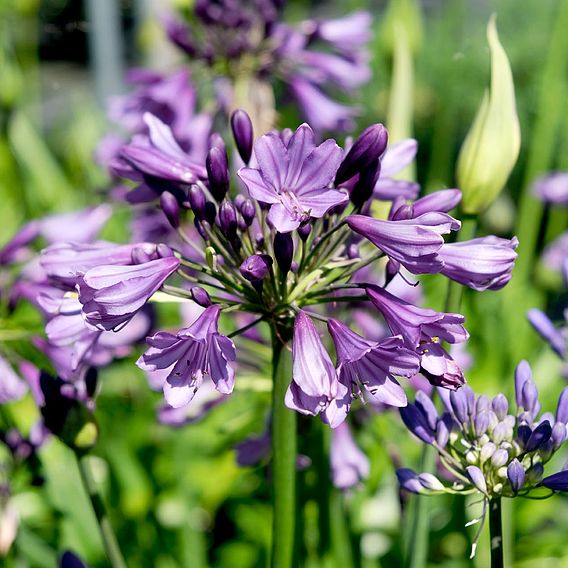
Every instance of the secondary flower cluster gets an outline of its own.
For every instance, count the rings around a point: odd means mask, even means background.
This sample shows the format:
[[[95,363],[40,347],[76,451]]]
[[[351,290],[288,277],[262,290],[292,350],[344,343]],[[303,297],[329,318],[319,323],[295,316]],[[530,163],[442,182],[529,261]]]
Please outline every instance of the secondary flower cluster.
[[[516,412],[511,414],[508,399],[502,393],[491,399],[483,395],[476,397],[468,385],[457,391],[448,393],[440,391],[445,409],[440,417],[431,399],[421,392],[417,394],[415,403],[401,409],[400,414],[407,428],[424,443],[432,445],[436,450],[445,475],[452,479],[452,484],[446,487],[435,475],[428,473],[417,474],[410,469],[399,469],[397,473],[401,486],[410,492],[427,494],[480,492],[485,498],[525,496],[535,489],[543,487],[555,491],[568,491],[568,471],[563,470],[543,478],[544,466],[567,439],[568,407],[568,386],[560,394],[555,416],[549,412],[540,415],[541,407],[530,367],[525,360],[517,366],[515,377],[515,392]]]
[[[387,131],[380,123],[366,129],[346,153],[331,139],[317,145],[312,129],[304,123],[295,131],[270,132],[253,142],[252,124],[244,111],[236,111],[230,119],[236,146],[245,165],[237,173],[243,185],[238,192],[231,188],[228,154],[222,139],[214,134],[204,167],[187,159],[172,130],[152,114],[144,115],[152,145],[129,144],[121,154],[122,173],[143,183],[133,193],[161,209],[178,239],[179,246],[148,242],[125,245],[60,243],[50,246],[42,253],[41,264],[52,290],[41,295],[41,307],[49,317],[48,336],[72,346],[74,368],[89,364],[96,346],[111,331],[128,330],[147,302],[159,292],[192,301],[205,309],[196,321],[175,333],[159,331],[147,339],[149,348],[137,364],[151,374],[156,373],[170,407],[181,408],[189,403],[204,380],[210,380],[221,394],[229,394],[234,388],[236,351],[232,340],[219,332],[221,313],[249,313],[248,324],[230,334],[235,336],[262,322],[268,323],[276,340],[286,342],[293,337],[293,373],[285,404],[303,413],[317,415],[334,427],[342,423],[355,397],[362,396],[388,405],[405,406],[407,397],[395,377],[409,377],[421,372],[434,384],[456,389],[464,383],[463,373],[441,343],[460,343],[468,338],[462,315],[437,312],[408,303],[385,289],[402,269],[416,274],[440,273],[478,290],[501,288],[508,280],[515,261],[516,241],[490,237],[447,245],[442,236],[461,227],[459,222],[447,213],[459,203],[460,191],[447,189],[409,203],[405,197],[408,187],[381,176],[382,163],[389,175],[414,155],[409,142],[387,149]],[[380,341],[369,341],[314,306],[367,304],[380,313],[391,332]],[[400,189],[386,221],[367,216],[372,198],[395,192]],[[325,320],[338,357],[334,365],[320,338],[313,319]],[[365,282],[370,264],[380,268],[385,278]]]
[[[326,92],[338,89],[350,94],[369,79],[370,75],[366,45],[370,38],[371,15],[363,11],[335,20],[305,21],[294,27],[283,22],[281,13],[284,2],[272,0],[256,0],[244,2],[229,0],[200,0],[194,4],[192,17],[194,26],[172,17],[166,18],[165,27],[170,40],[193,60],[199,60],[212,69],[214,77],[225,79],[217,84],[219,98],[230,108],[235,106],[235,99],[252,100],[265,112],[273,112],[274,104],[271,83],[278,79],[284,82],[312,127],[319,132],[351,129],[356,109],[331,99]],[[243,81],[249,82],[243,97]]]

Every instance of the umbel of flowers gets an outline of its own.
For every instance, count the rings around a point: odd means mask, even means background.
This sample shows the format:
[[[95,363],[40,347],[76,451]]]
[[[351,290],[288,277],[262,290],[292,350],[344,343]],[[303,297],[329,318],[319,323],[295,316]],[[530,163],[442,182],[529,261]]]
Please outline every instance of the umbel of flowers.
[[[417,275],[438,273],[477,290],[498,289],[508,283],[515,260],[517,241],[488,237],[447,244],[443,237],[460,229],[460,222],[448,213],[460,202],[459,190],[443,190],[413,201],[406,198],[403,185],[384,185],[398,160],[404,162],[413,151],[407,143],[389,148],[387,131],[380,123],[368,127],[346,152],[331,138],[318,145],[311,127],[304,123],[295,130],[272,131],[253,142],[252,123],[245,112],[237,110],[230,120],[236,145],[244,165],[232,183],[226,146],[220,136],[213,135],[205,166],[187,159],[169,127],[152,115],[145,115],[148,132],[147,143],[138,138],[123,149],[115,168],[138,183],[133,201],[156,203],[180,238],[179,245],[148,242],[120,245],[100,242],[93,244],[56,244],[43,251],[41,262],[49,283],[60,291],[50,317],[69,318],[78,343],[85,341],[85,355],[106,331],[123,329],[158,292],[198,303],[205,310],[190,326],[173,333],[159,331],[147,339],[148,349],[140,358],[137,365],[163,379],[165,401],[174,408],[188,405],[205,380],[225,395],[233,392],[238,356],[232,337],[262,323],[271,329],[274,370],[272,427],[275,541],[274,556],[289,566],[294,532],[295,415],[286,408],[319,417],[333,428],[340,426],[357,397],[403,408],[408,402],[398,379],[422,372],[433,384],[457,390],[464,382],[463,373],[443,346],[467,340],[463,316],[416,306],[398,297],[388,285],[403,270]],[[329,306],[354,306],[363,303],[375,309],[391,333],[380,341],[372,341],[354,332],[347,322],[331,317]],[[249,323],[227,336],[222,333],[222,314],[247,313]],[[373,219],[369,213],[373,198],[393,200],[388,219]],[[317,321],[324,321],[335,346],[335,363],[323,343]],[[75,363],[79,366],[82,354],[78,351]]]
[[[440,391],[444,404],[444,411],[440,416],[431,399],[421,391],[417,394],[415,403],[400,409],[401,416],[408,429],[423,442],[435,448],[445,475],[450,477],[452,483],[444,484],[431,473],[416,473],[409,469],[398,469],[397,474],[401,487],[410,492],[431,495],[442,493],[461,494],[481,494],[483,498],[483,510],[480,518],[473,522],[481,522],[471,551],[473,557],[488,507],[499,510],[501,498],[526,497],[534,493],[540,498],[551,496],[555,491],[568,491],[568,473],[565,469],[544,477],[545,466],[567,439],[568,407],[568,386],[559,396],[556,413],[546,412],[542,414],[536,386],[532,379],[531,367],[523,360],[517,367],[515,375],[515,394],[516,412],[512,409],[506,396],[500,393],[492,399],[483,395],[477,397],[468,385],[454,392]]]

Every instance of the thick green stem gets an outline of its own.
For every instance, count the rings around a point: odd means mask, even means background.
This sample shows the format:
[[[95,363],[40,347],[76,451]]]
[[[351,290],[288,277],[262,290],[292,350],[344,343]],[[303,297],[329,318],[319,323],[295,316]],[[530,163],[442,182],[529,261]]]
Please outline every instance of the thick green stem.
[[[296,413],[285,406],[284,398],[292,376],[292,360],[288,343],[289,333],[287,329],[278,328],[272,330],[273,366],[272,424],[272,466],[273,488],[273,528],[271,564],[273,568],[290,568],[293,564],[295,549],[296,483],[297,427]]]
[[[490,500],[489,507],[490,548],[491,552],[491,568],[504,568],[503,542],[502,527],[501,504],[501,498],[494,498]]]
[[[80,457],[77,455],[77,461],[83,485],[91,502],[94,514],[95,514],[109,563],[112,568],[126,568],[126,563],[122,555],[105,506],[102,497],[92,476],[91,470],[86,456]]]

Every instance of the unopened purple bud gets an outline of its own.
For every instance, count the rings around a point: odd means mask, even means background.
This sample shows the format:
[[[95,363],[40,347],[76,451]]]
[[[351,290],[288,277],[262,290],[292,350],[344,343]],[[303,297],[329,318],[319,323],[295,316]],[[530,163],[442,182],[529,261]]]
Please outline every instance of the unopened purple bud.
[[[312,230],[312,226],[310,222],[301,225],[300,226],[297,230],[298,234],[302,241],[306,242]]]
[[[235,207],[240,211],[243,204],[247,198],[242,194],[240,193],[238,194],[237,194],[233,201],[234,201]]]
[[[240,271],[244,278],[251,282],[255,282],[262,281],[269,273],[273,263],[273,259],[269,255],[263,254],[255,254],[244,260],[240,267]]]
[[[291,264],[291,265],[290,269],[292,273],[297,273],[297,272],[299,268],[299,264],[295,261],[293,260]]]
[[[262,249],[264,247],[265,241],[263,234],[259,232],[255,236],[255,242],[258,249]]]
[[[487,487],[485,479],[483,474],[481,470],[476,466],[471,465],[471,466],[466,467],[466,471],[473,484],[479,491],[483,493],[487,493]]]
[[[476,410],[476,413],[480,413],[484,411],[488,411],[491,407],[491,402],[489,398],[485,395],[482,395],[477,398],[475,410]]]
[[[245,199],[240,208],[241,214],[247,227],[250,227],[255,217],[256,212],[254,204],[250,199]]]
[[[237,213],[233,204],[230,201],[226,200],[221,204],[219,211],[219,218],[218,220],[222,233],[229,238],[233,238],[235,236],[237,228]]]
[[[468,416],[467,407],[467,402],[466,397],[464,392],[464,388],[454,391],[450,391],[450,401],[453,412],[459,423],[466,424]]]
[[[444,487],[440,480],[432,474],[425,472],[427,473],[422,473],[418,475],[418,479],[422,486],[426,489],[433,491],[443,491]]]
[[[495,468],[499,468],[505,465],[509,459],[509,455],[506,449],[499,449],[491,456],[491,463]]]
[[[219,133],[216,132],[211,134],[209,138],[209,148],[217,148],[222,151],[222,153],[226,155],[226,149],[224,141],[222,137]]]
[[[517,439],[520,445],[524,448],[526,445],[532,433],[531,428],[525,424],[521,424],[517,430]]]
[[[492,432],[492,438],[495,443],[498,444],[507,439],[510,429],[507,424],[503,422],[499,422],[495,427]]]
[[[434,435],[435,433],[430,426],[425,414],[415,405],[410,404],[404,407],[399,408],[400,415],[404,423],[409,430],[422,441],[428,444],[432,444],[435,439]]]
[[[481,412],[479,412],[475,415],[474,422],[474,426],[477,437],[481,437],[487,430],[489,426],[489,414],[486,410]]]
[[[448,428],[446,424],[443,420],[439,420],[436,429],[436,442],[439,447],[444,448],[447,444],[449,440],[449,432]]]
[[[281,272],[285,274],[290,270],[294,252],[294,248],[293,239],[291,233],[281,233],[277,232],[274,239],[274,252],[277,263]]]
[[[363,169],[359,175],[359,177],[352,190],[350,196],[351,201],[357,209],[361,207],[373,196],[373,191],[380,174],[380,160],[376,160]]]
[[[517,458],[515,458],[510,463],[507,468],[507,476],[512,490],[516,493],[523,487],[525,479],[525,472],[524,468]]]
[[[530,436],[526,444],[525,449],[526,452],[531,452],[536,450],[540,448],[544,443],[548,441],[551,436],[552,430],[550,423],[548,421],[544,421],[539,424],[533,431]]]
[[[499,393],[493,400],[492,403],[492,407],[499,420],[504,420],[505,416],[507,416],[508,408],[508,401],[504,394]]]
[[[221,202],[224,198],[229,188],[229,174],[226,153],[217,147],[213,147],[208,152],[206,160],[206,166],[210,188],[212,194],[218,202]]]
[[[527,361],[523,360],[517,366],[515,370],[515,388],[517,408],[523,406],[523,396],[522,394],[524,385],[528,382],[532,382],[532,372],[530,366]]]
[[[552,475],[548,476],[542,480],[541,485],[553,490],[554,491],[568,491],[568,471],[564,470],[556,473]]]
[[[351,260],[357,259],[360,258],[359,246],[355,244],[352,244],[348,246],[347,251],[347,257]]]
[[[361,135],[356,139],[340,166],[336,174],[335,181],[336,186],[348,180],[361,171],[380,158],[386,148],[388,140],[388,134],[386,128],[381,124],[374,124],[365,129]]]
[[[180,215],[178,202],[172,193],[166,191],[161,194],[160,199],[160,205],[166,217],[173,228],[176,229],[180,226]]]
[[[205,195],[202,189],[197,185],[194,184],[189,187],[188,192],[188,200],[191,208],[196,218],[200,220],[204,219],[206,215],[206,200]]]
[[[209,240],[209,234],[211,230],[211,226],[209,222],[205,220],[200,220],[196,217],[194,223],[197,230],[201,237],[205,240]]]
[[[567,429],[565,424],[561,422],[557,422],[552,429],[551,438],[553,449],[556,450],[566,441],[568,433]]]
[[[492,457],[496,450],[496,445],[492,442],[487,442],[487,443],[483,445],[480,451],[480,461],[482,464],[484,463]]]
[[[239,153],[244,163],[247,164],[250,160],[252,154],[253,142],[253,127],[252,122],[248,114],[243,109],[238,109],[233,112],[230,119],[233,136]]]
[[[166,258],[175,256],[173,250],[167,245],[163,243],[161,243],[156,246],[156,251],[159,258]]]
[[[424,490],[424,486],[420,482],[416,473],[409,469],[405,468],[401,468],[396,470],[396,475],[401,488],[412,493],[420,494]]]
[[[533,413],[534,410],[538,402],[538,391],[536,385],[532,382],[527,381],[523,386],[522,391],[522,405],[525,410],[529,412]]]
[[[424,392],[419,390],[416,395],[415,404],[417,408],[421,411],[426,418],[430,427],[432,431],[436,430],[438,419],[438,415],[435,406],[429,396]]]
[[[559,397],[556,413],[556,420],[565,424],[568,424],[568,387],[565,387],[562,391]]]
[[[210,297],[206,290],[200,287],[195,286],[191,290],[191,295],[194,302],[200,306],[206,308],[212,305]]]
[[[144,264],[148,262],[154,258],[154,254],[156,251],[155,246],[153,251],[149,250],[143,246],[137,246],[132,249],[131,256],[132,263],[136,265],[140,264]]]

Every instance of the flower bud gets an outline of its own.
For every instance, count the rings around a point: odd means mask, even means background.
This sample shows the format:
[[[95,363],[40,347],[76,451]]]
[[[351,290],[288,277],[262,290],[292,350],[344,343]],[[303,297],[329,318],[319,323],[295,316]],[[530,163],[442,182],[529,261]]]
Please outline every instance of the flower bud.
[[[281,272],[285,274],[290,270],[294,252],[294,248],[293,239],[291,233],[281,233],[277,232],[274,239],[274,252],[277,264]]]
[[[310,222],[301,225],[300,226],[297,230],[299,236],[303,242],[306,242],[312,230],[312,226]]]
[[[507,415],[508,409],[508,401],[504,394],[499,394],[492,400],[492,407],[495,413],[500,421],[504,420]]]
[[[221,202],[224,198],[229,188],[229,175],[227,159],[225,152],[217,147],[212,147],[207,154],[206,162],[206,166],[210,188],[212,194],[218,202]]]
[[[385,150],[388,142],[388,136],[387,129],[381,124],[374,124],[365,129],[361,135],[356,139],[340,166],[336,174],[335,181],[336,186],[350,179],[355,175],[361,172],[377,160],[378,160]]]
[[[494,468],[499,468],[505,465],[509,459],[509,455],[507,451],[503,449],[497,449],[491,458],[491,463]]]
[[[173,250],[167,245],[163,243],[159,243],[156,247],[156,252],[159,258],[166,258],[175,256]]]
[[[482,436],[487,430],[489,426],[489,414],[487,411],[483,411],[476,414],[474,420],[474,426],[477,438],[478,437]]]
[[[525,451],[530,452],[534,451],[538,449],[546,442],[550,439],[552,432],[551,424],[547,421],[542,422],[534,429],[525,445]]]
[[[254,204],[251,199],[245,199],[240,208],[240,212],[247,227],[250,227],[255,217],[256,212]]]
[[[253,142],[253,127],[252,122],[248,114],[243,109],[238,109],[233,112],[230,120],[233,136],[239,153],[244,163],[247,164],[250,160],[252,154]]]
[[[482,212],[495,200],[503,188],[517,160],[520,147],[520,130],[516,107],[513,79],[508,58],[499,40],[493,16],[488,23],[487,34],[491,55],[491,83],[489,92],[485,94],[475,119],[460,151],[457,167],[457,177],[459,186],[463,194],[462,206],[465,213],[473,214]]]
[[[197,230],[200,235],[204,240],[208,240],[209,239],[209,235],[211,228],[211,226],[209,222],[205,220],[202,221],[195,217],[194,224]]]
[[[194,184],[189,187],[188,192],[188,200],[191,208],[194,214],[197,219],[201,220],[205,218],[206,200],[205,195],[202,189],[197,185]]]
[[[272,259],[269,255],[263,254],[255,254],[244,260],[240,267],[240,271],[244,278],[251,282],[255,282],[262,281],[269,273],[273,263]]]
[[[496,450],[496,446],[493,442],[489,442],[484,445],[483,446],[480,451],[480,461],[482,464],[484,463],[492,457]]]
[[[444,487],[442,483],[433,474],[427,473],[422,473],[418,475],[418,479],[423,487],[429,490],[434,491],[443,491]]]
[[[544,467],[542,463],[538,462],[531,467],[526,471],[526,477],[530,484],[535,484],[541,481],[544,471]]]
[[[180,215],[178,202],[172,193],[166,191],[161,194],[160,199],[160,205],[168,221],[173,228],[176,229],[180,226]]]
[[[207,291],[200,287],[196,286],[191,289],[191,295],[194,302],[200,306],[206,308],[213,304],[212,303]]]
[[[556,413],[556,420],[564,423],[568,423],[568,387],[564,387],[559,397]]]
[[[567,428],[565,424],[561,422],[557,422],[552,429],[551,438],[553,449],[556,450],[565,442],[568,436]]]
[[[363,169],[359,175],[359,177],[352,190],[350,196],[351,201],[356,208],[360,208],[371,198],[376,183],[380,174],[380,160],[375,160],[368,166]]]
[[[226,149],[224,141],[222,137],[218,132],[213,132],[209,138],[209,148],[217,148],[226,156]]]
[[[476,466],[471,465],[466,467],[466,471],[473,484],[479,491],[483,493],[487,493],[487,487],[485,479],[483,474],[481,470]]]
[[[226,200],[222,202],[219,210],[218,223],[221,230],[226,237],[232,239],[236,235],[237,227],[237,213],[233,204],[230,201]]]

